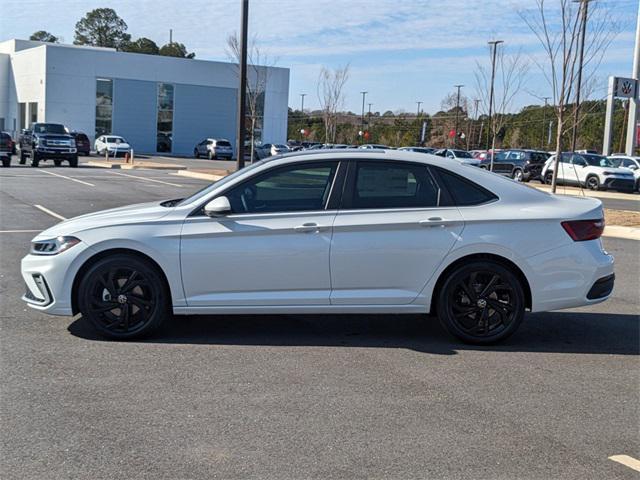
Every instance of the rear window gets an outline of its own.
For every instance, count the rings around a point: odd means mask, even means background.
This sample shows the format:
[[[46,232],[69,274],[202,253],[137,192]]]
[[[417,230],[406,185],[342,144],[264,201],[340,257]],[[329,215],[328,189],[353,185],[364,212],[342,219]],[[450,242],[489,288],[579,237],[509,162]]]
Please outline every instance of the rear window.
[[[470,206],[483,204],[498,199],[495,195],[484,188],[470,181],[448,171],[443,169],[437,169],[438,173],[447,189],[452,196],[457,206]]]
[[[217,141],[216,144],[218,146],[227,147],[231,147],[231,146],[230,142],[226,141]]]

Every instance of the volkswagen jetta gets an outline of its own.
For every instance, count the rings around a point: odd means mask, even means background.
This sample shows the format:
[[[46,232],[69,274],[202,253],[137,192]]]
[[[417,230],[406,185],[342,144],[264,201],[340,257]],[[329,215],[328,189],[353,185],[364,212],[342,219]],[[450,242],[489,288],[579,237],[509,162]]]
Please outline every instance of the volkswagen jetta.
[[[410,152],[362,150],[312,151],[268,158],[230,175],[187,198],[129,206],[86,215],[59,223],[35,237],[29,254],[22,260],[22,274],[26,283],[25,301],[33,308],[55,315],[80,314],[104,336],[121,340],[149,334],[170,314],[401,313],[436,314],[449,332],[466,342],[485,344],[504,339],[517,330],[527,309],[533,312],[575,307],[601,302],[611,294],[614,280],[613,259],[603,248],[600,238],[604,227],[602,204],[596,199],[553,196],[489,172],[440,157]]]

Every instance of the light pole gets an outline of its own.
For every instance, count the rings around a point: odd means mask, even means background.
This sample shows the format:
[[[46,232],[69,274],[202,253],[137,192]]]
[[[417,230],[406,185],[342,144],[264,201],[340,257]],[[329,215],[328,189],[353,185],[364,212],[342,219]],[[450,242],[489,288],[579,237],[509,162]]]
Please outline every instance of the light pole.
[[[497,47],[500,43],[504,43],[504,41],[498,40],[494,40],[487,43],[492,46],[492,67],[490,91],[489,106],[489,126],[488,131],[487,148],[491,147],[491,152],[490,171],[493,170],[495,143],[495,130],[492,116],[493,110],[494,84],[495,78],[495,69],[496,63]],[[491,145],[489,143],[492,138]]]
[[[247,55],[247,38],[248,20],[249,0],[241,0],[242,4],[240,46],[239,84],[238,105],[237,145],[237,170],[244,168],[245,132],[246,98]]]
[[[457,90],[456,104],[455,123],[454,131],[455,133],[453,141],[453,148],[457,147],[458,128],[459,108],[460,96],[460,92],[461,88],[465,85],[454,85],[454,86]]]
[[[361,126],[360,131],[362,132],[361,137],[361,143],[364,143],[364,118],[365,100],[366,94],[369,92],[365,91],[361,91],[362,97],[362,105],[361,122]]]
[[[420,107],[423,102],[421,101],[417,101],[417,111],[416,118],[418,126],[418,133],[417,140],[418,138],[417,144],[421,146],[421,129],[419,121],[420,111]]]
[[[367,130],[371,135],[371,108],[373,104],[374,103],[368,103],[368,113],[367,126]]]
[[[583,65],[584,49],[588,9],[589,0],[572,0],[580,3],[581,17],[580,49],[579,56],[578,74],[577,81],[575,106],[572,133],[572,145],[571,150],[572,152],[576,150],[576,146],[578,125],[580,104],[581,85]]]
[[[304,93],[300,93],[301,99],[301,127],[300,135],[301,143],[303,139],[304,121],[304,97],[308,94]]]
[[[544,149],[545,145],[545,139],[546,119],[546,111],[550,97],[543,97],[544,103],[543,112],[542,133],[542,137],[541,148]]]
[[[476,129],[471,127],[473,127],[472,119],[470,118],[469,118],[467,131],[467,144],[466,149],[469,150],[471,144],[472,132],[472,131]],[[476,98],[475,100],[474,98],[474,109],[473,120],[477,120],[477,116],[478,106],[480,101],[481,100]]]

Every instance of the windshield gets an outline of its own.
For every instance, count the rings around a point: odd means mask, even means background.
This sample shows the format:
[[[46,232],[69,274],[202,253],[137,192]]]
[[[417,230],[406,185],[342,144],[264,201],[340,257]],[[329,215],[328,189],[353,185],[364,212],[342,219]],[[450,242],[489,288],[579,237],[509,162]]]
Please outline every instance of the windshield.
[[[452,150],[454,154],[457,158],[473,158],[473,157],[469,152],[461,150]]]
[[[582,154],[581,156],[586,160],[588,164],[592,166],[603,167],[614,167],[614,164],[606,157],[600,155],[590,154]]]
[[[35,133],[40,133],[61,134],[65,134],[67,133],[64,126],[60,124],[35,124],[33,128]]]
[[[248,166],[242,169],[232,173],[194,193],[194,194],[180,201],[178,205],[185,205],[196,202],[210,193],[213,189],[225,184],[243,174],[258,167],[263,165],[272,159],[263,159]]]
[[[126,141],[121,137],[106,137],[106,142],[109,143],[115,143],[119,142],[122,143],[126,143]]]

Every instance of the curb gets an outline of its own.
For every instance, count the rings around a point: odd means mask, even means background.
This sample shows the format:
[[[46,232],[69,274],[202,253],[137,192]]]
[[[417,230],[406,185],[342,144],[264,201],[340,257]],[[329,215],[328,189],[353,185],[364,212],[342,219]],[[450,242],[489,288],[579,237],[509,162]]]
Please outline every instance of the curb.
[[[619,238],[640,241],[640,227],[631,227],[611,225],[612,226],[605,226],[604,232],[602,236]]]
[[[87,161],[85,165],[102,168],[111,169],[123,169],[127,170],[142,169],[169,170],[186,170],[187,167],[180,165],[165,164],[149,162],[141,162],[137,164],[128,164],[111,162],[97,161]]]
[[[170,173],[170,175],[180,176],[211,181],[217,181],[226,176],[227,175],[217,174],[205,173],[187,170],[180,170],[174,173]]]

